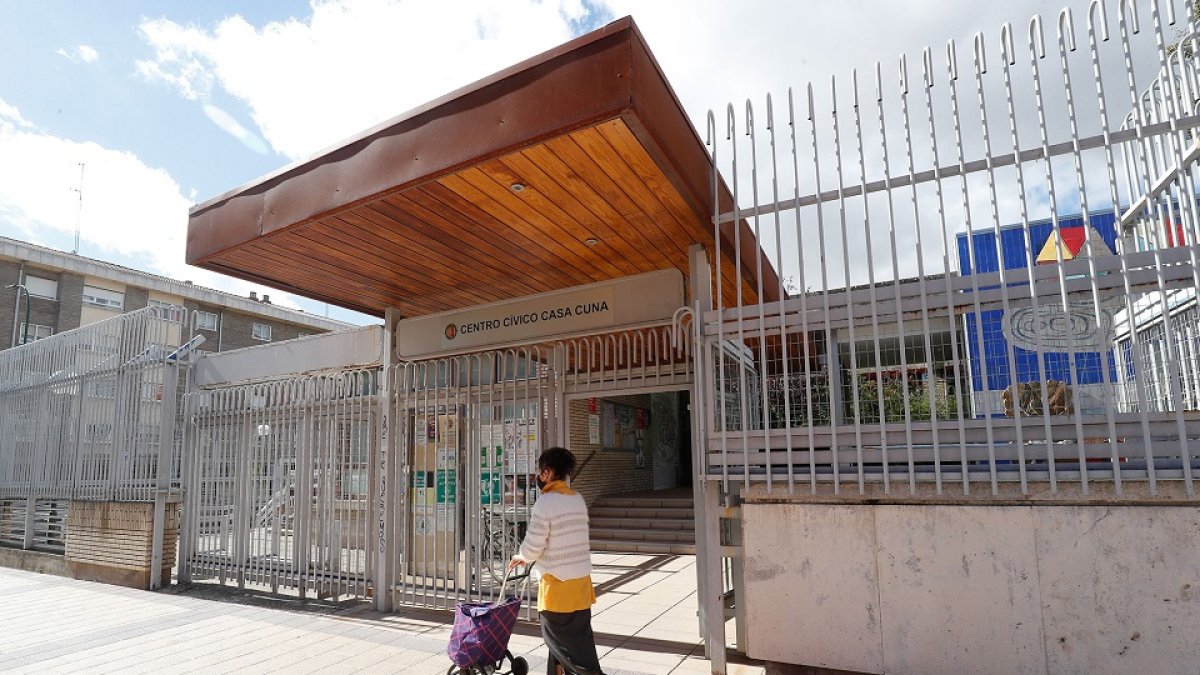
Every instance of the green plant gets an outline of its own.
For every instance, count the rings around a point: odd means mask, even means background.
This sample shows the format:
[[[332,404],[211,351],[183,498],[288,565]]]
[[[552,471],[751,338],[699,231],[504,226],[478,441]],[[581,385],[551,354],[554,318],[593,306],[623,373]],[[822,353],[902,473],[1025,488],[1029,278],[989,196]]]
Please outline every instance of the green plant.
[[[854,417],[861,423],[897,422],[906,420],[913,421],[930,421],[935,410],[938,419],[957,419],[959,412],[956,398],[943,381],[934,380],[932,403],[930,382],[919,373],[911,373],[907,379],[907,407],[905,401],[906,379],[897,370],[875,373],[863,373],[858,376],[858,411]],[[847,395],[847,404],[853,408],[852,396]]]

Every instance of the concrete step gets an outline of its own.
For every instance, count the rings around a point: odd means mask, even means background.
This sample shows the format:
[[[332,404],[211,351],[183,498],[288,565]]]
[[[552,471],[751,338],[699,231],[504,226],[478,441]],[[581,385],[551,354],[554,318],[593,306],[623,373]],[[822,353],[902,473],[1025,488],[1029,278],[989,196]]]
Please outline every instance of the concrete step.
[[[640,498],[616,496],[599,497],[594,504],[598,507],[626,507],[649,508],[693,508],[694,499],[684,497],[664,498],[652,497]]]
[[[595,518],[627,518],[650,519],[668,519],[685,520],[694,518],[694,511],[690,508],[663,508],[651,507],[647,508],[633,507],[619,507],[595,506],[590,509],[590,517]]]
[[[695,535],[693,531],[673,530],[649,530],[626,528],[601,529],[593,528],[590,533],[593,541],[600,540],[617,540],[646,541],[668,543],[694,543]]]
[[[591,551],[596,552],[629,553],[691,555],[695,554],[695,545],[691,543],[665,543],[634,540],[593,540],[591,544]]]
[[[679,530],[694,530],[694,519],[655,519],[591,517],[590,522],[591,527],[604,529],[613,528],[646,529]]]

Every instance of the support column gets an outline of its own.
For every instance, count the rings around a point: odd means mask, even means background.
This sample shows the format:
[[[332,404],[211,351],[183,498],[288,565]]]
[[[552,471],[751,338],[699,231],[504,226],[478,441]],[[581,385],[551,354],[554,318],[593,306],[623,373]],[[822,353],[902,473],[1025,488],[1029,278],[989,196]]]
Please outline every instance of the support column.
[[[691,399],[694,513],[696,520],[697,580],[699,623],[712,673],[724,673],[726,669],[724,604],[721,574],[720,507],[720,484],[707,479],[706,453],[709,416],[708,402],[709,359],[704,338],[704,316],[712,307],[712,271],[703,246],[696,244],[689,248],[690,283],[693,317],[693,389]]]
[[[37,497],[35,493],[31,491],[30,495],[26,499],[26,506],[24,523],[23,548],[25,550],[31,549],[33,545]]]
[[[375,529],[376,561],[374,568],[373,587],[375,610],[388,613],[393,610],[392,584],[395,578],[396,544],[394,537],[395,510],[399,505],[398,499],[402,492],[396,484],[394,468],[397,464],[396,458],[392,456],[393,438],[399,430],[394,427],[397,422],[393,415],[394,382],[392,368],[395,362],[395,329],[400,316],[397,308],[387,308],[385,312],[382,351],[382,370],[380,378],[377,433],[375,466],[376,476],[373,482],[374,492]]]
[[[167,513],[176,424],[179,366],[178,361],[168,360],[163,367],[163,378],[160,410],[159,443],[156,471],[154,503],[150,578],[150,589],[155,590],[169,584],[169,570],[165,582],[163,578],[164,564],[167,571],[171,568],[170,561],[164,560],[164,547],[168,522]]]
[[[248,564],[250,557],[250,527],[254,516],[251,504],[251,458],[257,437],[253,416],[243,418],[238,448],[242,450],[235,459],[235,502],[232,519],[232,557],[235,566],[237,587],[244,590]],[[308,569],[306,554],[302,560],[297,556],[298,566],[302,571]],[[301,598],[304,598],[304,577],[300,581]],[[306,538],[308,524],[305,520],[302,525]],[[307,405],[303,417],[308,421]],[[303,448],[303,439],[298,445]]]

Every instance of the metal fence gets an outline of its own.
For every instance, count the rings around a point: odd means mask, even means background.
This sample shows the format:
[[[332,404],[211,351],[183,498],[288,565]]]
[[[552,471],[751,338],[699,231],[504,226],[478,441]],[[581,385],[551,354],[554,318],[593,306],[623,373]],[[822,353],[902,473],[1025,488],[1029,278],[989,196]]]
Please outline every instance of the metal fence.
[[[160,485],[173,495],[179,491],[177,457],[179,447],[174,436],[174,389],[180,385],[179,369],[169,359],[181,344],[182,328],[179,308],[149,307],[0,352],[0,541],[16,545],[62,550],[68,500],[154,501]]]
[[[536,458],[542,449],[559,443],[568,431],[565,398],[601,392],[642,392],[687,387],[690,345],[666,325],[565,341],[406,362],[384,368],[299,376],[276,381],[218,387],[186,395],[184,524],[181,533],[180,578],[256,588],[282,594],[333,599],[384,597],[381,606],[410,606],[449,609],[462,600],[495,599],[511,557],[518,549],[537,495]]]
[[[1087,493],[1098,480],[1122,495],[1126,482],[1143,482],[1154,495],[1164,481],[1178,482],[1193,497],[1200,423],[1200,378],[1195,374],[1199,225],[1196,190],[1200,91],[1197,30],[1172,4],[1094,1],[1082,17],[1065,8],[1055,20],[975,36],[969,45],[925,50],[920,59],[787,92],[787,97],[732,105],[707,121],[715,177],[724,172],[739,210],[714,213],[714,233],[731,220],[747,222],[780,272],[782,302],[748,306],[715,286],[712,308],[698,307],[704,348],[706,475],[729,489],[753,484],[819,493],[914,495],[928,484],[937,495],[981,495],[1037,491]],[[742,266],[742,251],[716,252],[715,266]]]

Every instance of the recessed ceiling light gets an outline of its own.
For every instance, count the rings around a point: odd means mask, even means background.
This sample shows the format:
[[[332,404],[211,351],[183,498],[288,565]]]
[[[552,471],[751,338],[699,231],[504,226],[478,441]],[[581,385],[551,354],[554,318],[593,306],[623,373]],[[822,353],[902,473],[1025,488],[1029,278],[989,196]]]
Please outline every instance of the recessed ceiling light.
[[[595,238],[587,238],[584,243],[588,246],[594,246],[598,244],[599,240]]]
[[[515,182],[511,184],[510,189],[514,192],[518,193],[523,192],[526,188],[525,184],[519,182]]]

